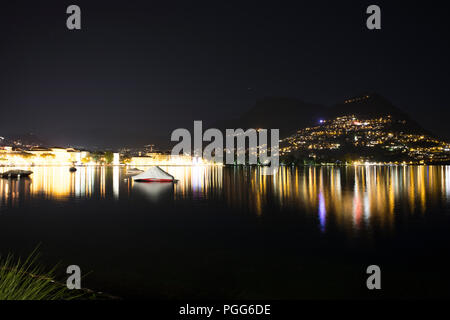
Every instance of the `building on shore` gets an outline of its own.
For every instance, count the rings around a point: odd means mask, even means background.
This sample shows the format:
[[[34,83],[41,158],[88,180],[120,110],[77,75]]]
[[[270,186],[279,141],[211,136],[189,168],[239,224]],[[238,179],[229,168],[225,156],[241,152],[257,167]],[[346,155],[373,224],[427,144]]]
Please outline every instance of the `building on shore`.
[[[37,166],[42,165],[63,166],[67,166],[77,164],[81,164],[84,159],[89,159],[90,153],[86,151],[77,150],[72,148],[40,148],[42,147],[31,148],[27,150],[19,149],[11,147],[0,147],[0,165],[13,166]]]
[[[28,149],[21,149],[10,147],[0,147],[0,166],[61,166],[84,165],[92,165],[108,163],[104,156],[99,156],[88,151],[79,150],[71,148],[51,148],[35,147]],[[130,166],[151,166],[155,165],[168,166],[216,165],[215,163],[199,157],[194,157],[187,155],[174,155],[158,152],[151,152],[141,156],[128,157],[122,156],[118,153],[113,153],[112,158],[110,163],[117,166],[125,163]]]

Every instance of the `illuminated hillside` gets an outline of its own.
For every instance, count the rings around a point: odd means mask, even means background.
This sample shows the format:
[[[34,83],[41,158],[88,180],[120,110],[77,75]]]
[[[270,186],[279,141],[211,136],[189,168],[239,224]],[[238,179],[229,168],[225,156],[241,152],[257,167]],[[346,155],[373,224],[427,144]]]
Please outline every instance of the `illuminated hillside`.
[[[443,163],[450,162],[450,144],[446,142],[412,129],[407,120],[399,120],[390,115],[373,118],[362,118],[355,115],[349,115],[320,120],[318,126],[301,129],[296,133],[282,140],[280,144],[282,158],[286,162],[311,161],[316,162],[384,162]]]

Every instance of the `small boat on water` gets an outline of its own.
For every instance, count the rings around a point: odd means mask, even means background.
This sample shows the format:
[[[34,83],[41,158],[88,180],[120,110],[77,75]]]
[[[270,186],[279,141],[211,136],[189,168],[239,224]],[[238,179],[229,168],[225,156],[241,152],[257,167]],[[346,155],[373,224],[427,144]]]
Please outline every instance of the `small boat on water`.
[[[145,171],[135,168],[127,168],[127,169],[126,173],[129,174],[138,174],[143,172]]]
[[[132,177],[132,180],[136,182],[175,182],[177,181],[174,177],[157,166],[153,166],[155,167],[151,167],[146,171],[137,175]]]
[[[3,173],[0,173],[0,176],[3,178],[17,178],[26,177],[30,176],[33,172],[32,171],[22,170],[10,170]]]

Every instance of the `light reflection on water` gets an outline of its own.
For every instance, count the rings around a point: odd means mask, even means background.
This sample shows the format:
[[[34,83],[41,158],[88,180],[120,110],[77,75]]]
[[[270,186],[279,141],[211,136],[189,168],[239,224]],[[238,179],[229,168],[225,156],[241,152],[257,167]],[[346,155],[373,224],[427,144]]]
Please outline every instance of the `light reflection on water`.
[[[44,167],[22,168],[34,171],[32,178],[16,180],[0,179],[0,208],[20,206],[21,201],[28,201],[34,198],[63,201],[70,199],[80,200],[94,198],[116,201],[131,198],[134,194],[139,195],[153,203],[160,201],[221,201],[229,208],[261,215],[284,210],[302,212],[316,217],[321,230],[326,231],[330,218],[337,227],[357,230],[365,226],[377,225],[384,228],[392,228],[396,214],[425,214],[427,207],[446,207],[450,201],[450,166],[409,166],[387,167],[369,166],[347,167],[303,167],[299,168],[281,167],[277,175],[265,176],[259,168],[181,167],[161,167],[179,180],[177,184],[147,184],[133,183],[127,174],[125,169],[120,167],[81,167],[74,173],[69,172],[68,167]],[[1,173],[11,168],[0,168]]]

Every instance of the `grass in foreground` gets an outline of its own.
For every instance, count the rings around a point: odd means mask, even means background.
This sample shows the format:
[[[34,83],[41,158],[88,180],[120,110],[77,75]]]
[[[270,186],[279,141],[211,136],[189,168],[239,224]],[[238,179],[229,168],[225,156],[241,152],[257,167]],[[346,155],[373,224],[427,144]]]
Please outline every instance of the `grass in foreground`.
[[[68,289],[65,285],[54,280],[56,267],[48,271],[37,262],[39,256],[35,249],[24,262],[19,258],[15,258],[10,254],[4,258],[0,257],[0,300],[70,300],[79,298],[83,295]]]

